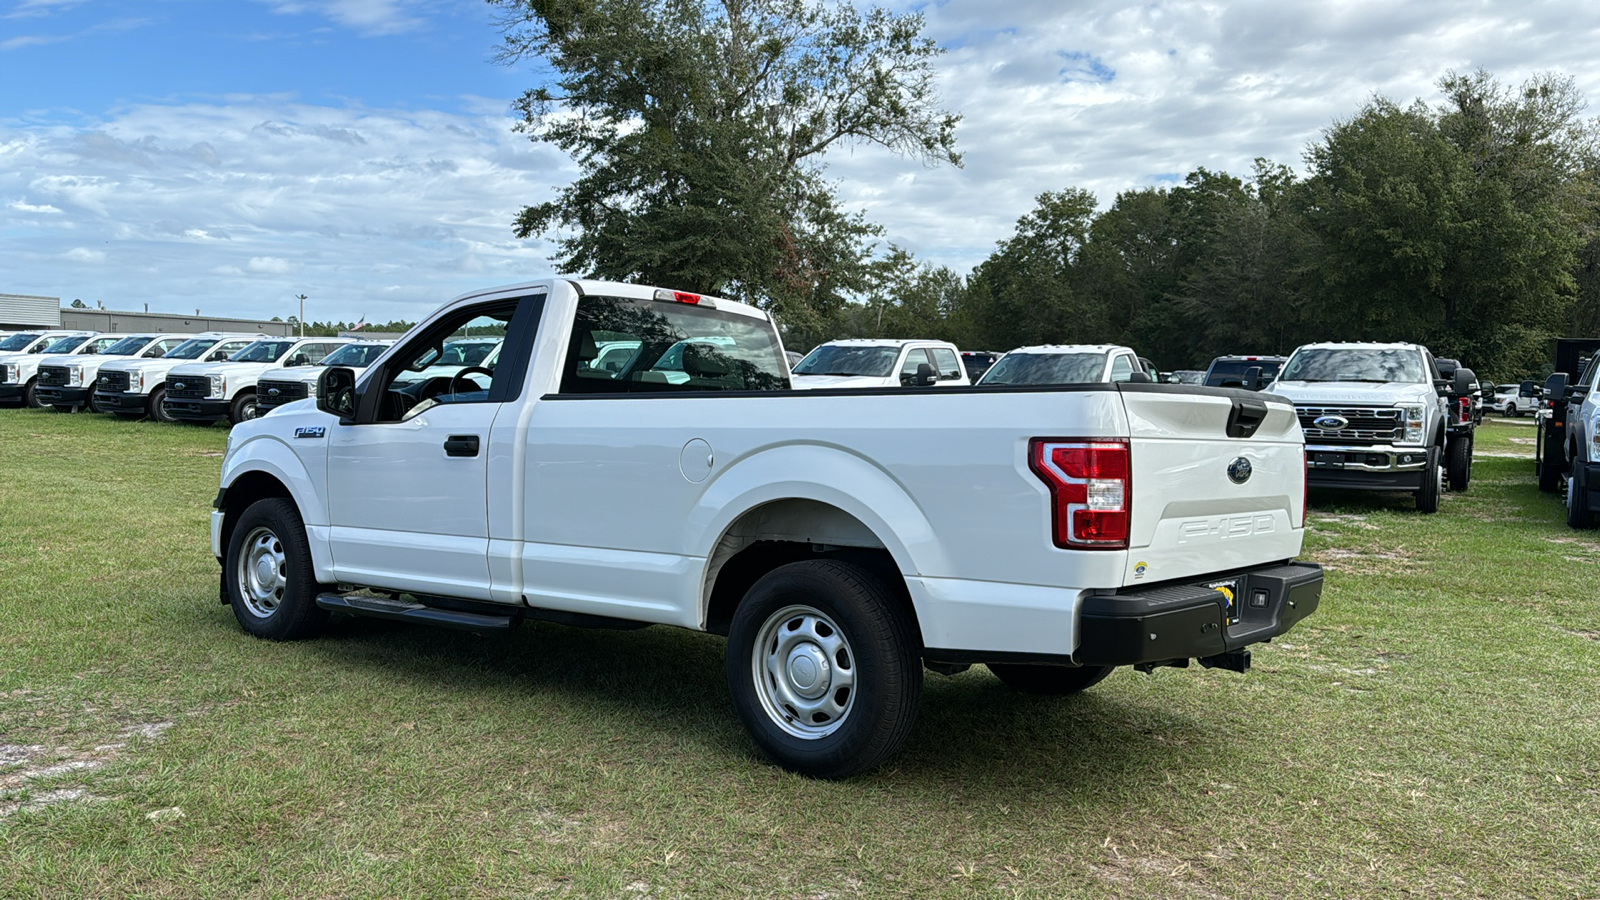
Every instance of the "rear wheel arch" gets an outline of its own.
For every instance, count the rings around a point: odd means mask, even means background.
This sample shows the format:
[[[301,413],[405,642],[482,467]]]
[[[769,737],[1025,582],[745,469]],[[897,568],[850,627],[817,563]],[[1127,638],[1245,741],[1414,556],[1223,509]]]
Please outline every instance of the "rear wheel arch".
[[[741,599],[764,575],[786,564],[811,559],[829,559],[857,564],[880,578],[901,601],[920,640],[921,631],[906,583],[906,574],[883,540],[867,525],[847,511],[823,502],[802,498],[789,498],[755,506],[741,514],[725,529],[706,564],[701,593],[701,619],[708,632],[726,635]]]

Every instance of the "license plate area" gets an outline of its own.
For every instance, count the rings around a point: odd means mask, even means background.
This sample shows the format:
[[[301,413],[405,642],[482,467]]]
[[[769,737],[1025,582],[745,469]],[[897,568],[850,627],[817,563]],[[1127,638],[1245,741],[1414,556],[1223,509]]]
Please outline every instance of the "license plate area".
[[[1233,578],[1207,583],[1206,587],[1222,595],[1226,601],[1226,622],[1229,626],[1237,624],[1240,617],[1241,593],[1241,579]]]

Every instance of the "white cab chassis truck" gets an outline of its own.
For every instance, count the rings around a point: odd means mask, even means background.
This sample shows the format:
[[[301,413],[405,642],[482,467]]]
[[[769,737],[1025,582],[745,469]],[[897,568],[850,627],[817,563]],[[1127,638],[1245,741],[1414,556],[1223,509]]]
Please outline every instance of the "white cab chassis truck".
[[[722,299],[624,284],[552,279],[464,295],[429,317],[361,374],[331,366],[321,376],[316,404],[298,403],[233,429],[211,520],[212,549],[221,566],[221,598],[248,633],[278,641],[319,635],[333,611],[488,632],[529,620],[618,627],[666,624],[728,636],[726,673],[738,714],[760,747],[781,765],[817,777],[845,777],[882,763],[906,740],[919,705],[924,666],[947,675],[981,662],[1016,690],[1061,695],[1088,689],[1117,667],[1208,666],[1247,671],[1251,646],[1285,632],[1319,605],[1321,568],[1295,560],[1303,538],[1305,471],[1301,432],[1288,402],[1247,392],[1178,385],[1101,383],[1068,387],[791,390],[778,330],[762,311]],[[497,365],[417,378],[449,340],[494,331],[505,335]],[[598,365],[604,347],[636,342],[623,366]]]
[[[358,371],[362,370],[394,342],[390,340],[376,341],[357,340],[335,350],[311,366],[287,367],[267,370],[258,378],[256,389],[256,415],[264,415],[276,408],[296,401],[316,396],[316,387],[323,366],[342,366]]]
[[[193,334],[129,334],[117,342],[94,354],[75,357],[69,362],[39,365],[36,392],[39,402],[60,411],[75,411],[86,406],[94,412],[102,412],[94,395],[100,369],[109,362],[134,359],[157,359],[191,339]]]
[[[176,421],[166,416],[164,408],[167,374],[178,366],[200,361],[220,362],[257,340],[269,337],[264,334],[239,334],[211,332],[197,335],[158,358],[110,361],[101,367],[93,393],[94,407],[97,411],[115,414],[120,418],[139,419],[147,416],[162,421]]]
[[[1435,513],[1445,489],[1466,491],[1470,477],[1472,442],[1470,406],[1461,405],[1457,398],[1469,397],[1476,377],[1469,369],[1457,368],[1452,381],[1441,380],[1437,363],[1428,348],[1408,343],[1312,343],[1295,349],[1265,393],[1292,401],[1305,434],[1310,486],[1412,493],[1418,512]]]

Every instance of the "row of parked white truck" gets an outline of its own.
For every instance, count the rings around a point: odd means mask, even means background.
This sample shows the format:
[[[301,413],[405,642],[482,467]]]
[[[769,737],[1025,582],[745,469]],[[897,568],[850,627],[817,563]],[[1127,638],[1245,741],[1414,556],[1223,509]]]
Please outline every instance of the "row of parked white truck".
[[[227,333],[178,334],[174,333],[105,334],[93,332],[46,330],[0,336],[0,405],[52,408],[65,412],[86,409],[127,418],[151,418],[163,421],[242,423],[277,405],[313,395],[319,365],[365,366],[392,342],[322,337],[274,337],[263,334]]]

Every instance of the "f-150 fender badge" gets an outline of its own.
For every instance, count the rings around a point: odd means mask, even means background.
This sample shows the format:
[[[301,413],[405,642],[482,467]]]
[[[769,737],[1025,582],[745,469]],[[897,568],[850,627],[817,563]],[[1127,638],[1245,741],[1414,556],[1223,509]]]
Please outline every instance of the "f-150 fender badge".
[[[325,426],[312,426],[308,427],[295,428],[294,438],[298,439],[319,439],[325,437]]]

